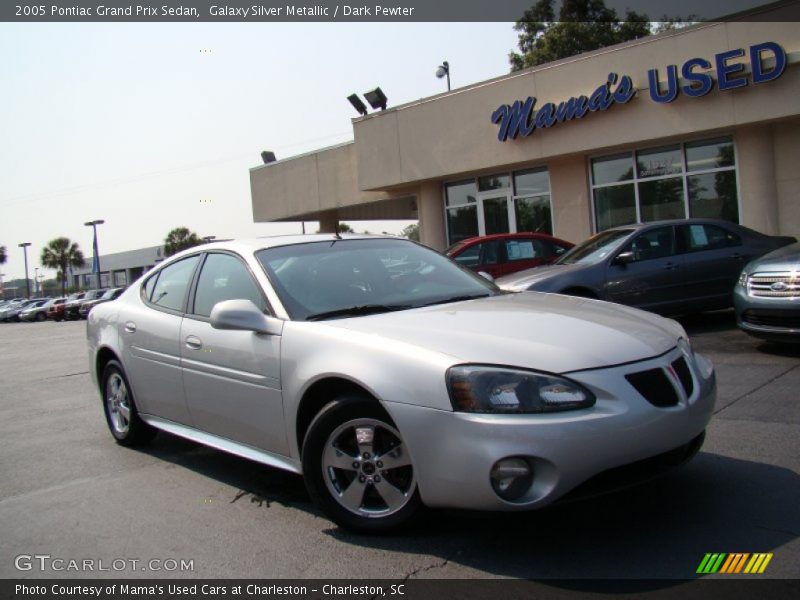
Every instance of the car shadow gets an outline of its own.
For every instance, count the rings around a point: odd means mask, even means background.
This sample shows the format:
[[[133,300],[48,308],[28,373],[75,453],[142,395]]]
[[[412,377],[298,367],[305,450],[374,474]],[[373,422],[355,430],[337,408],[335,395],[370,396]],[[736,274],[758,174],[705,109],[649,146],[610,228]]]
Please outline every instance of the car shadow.
[[[795,539],[800,531],[800,476],[789,469],[702,452],[689,464],[648,483],[621,492],[530,512],[504,513],[483,513],[447,510],[429,510],[415,524],[386,536],[355,535],[328,522],[309,498],[301,477],[268,467],[162,433],[145,453],[214,479],[236,489],[229,502],[250,502],[261,508],[276,503],[322,517],[320,532],[343,543],[391,552],[432,556],[430,572],[420,576],[437,577],[436,570],[454,564],[476,571],[471,575],[541,580],[551,586],[580,589],[602,586],[585,580],[612,579],[646,579],[638,585],[648,589],[667,587],[700,576],[695,573],[706,552],[769,552]]]

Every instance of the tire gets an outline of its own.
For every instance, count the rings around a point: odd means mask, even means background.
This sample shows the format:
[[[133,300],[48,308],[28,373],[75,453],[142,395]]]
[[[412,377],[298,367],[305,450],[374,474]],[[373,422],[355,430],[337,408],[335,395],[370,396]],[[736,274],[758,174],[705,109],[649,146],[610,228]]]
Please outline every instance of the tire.
[[[126,446],[137,446],[147,444],[155,435],[157,431],[140,419],[128,380],[120,363],[115,360],[110,360],[103,370],[102,382],[103,408],[109,430],[119,444]]]
[[[41,322],[46,320],[47,319],[46,314],[40,312],[36,314],[36,321]]]
[[[375,400],[352,394],[346,394],[327,404],[313,420],[303,443],[302,464],[306,485],[311,497],[329,518],[342,527],[358,533],[381,533],[408,523],[421,512],[422,507],[413,466],[400,434],[389,416]]]

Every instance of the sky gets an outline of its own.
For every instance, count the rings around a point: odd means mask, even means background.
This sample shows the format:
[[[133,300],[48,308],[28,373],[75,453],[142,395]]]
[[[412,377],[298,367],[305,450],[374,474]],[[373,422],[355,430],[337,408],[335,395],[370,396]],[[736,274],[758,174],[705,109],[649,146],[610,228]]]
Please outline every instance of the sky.
[[[7,246],[8,262],[0,268],[6,281],[25,276],[21,242],[28,242],[29,274],[32,278],[42,249],[54,237],[65,236],[78,243],[89,261],[92,244],[91,228],[83,225],[88,220],[105,219],[98,229],[100,255],[161,244],[169,229],[184,225],[202,236],[245,237],[301,232],[299,223],[253,223],[248,170],[261,163],[260,151],[271,150],[281,159],[353,139],[351,120],[356,114],[345,97],[380,86],[389,98],[389,107],[446,91],[446,83],[433,74],[442,60],[450,62],[453,89],[508,73],[508,53],[515,48],[516,36],[511,23],[310,23],[0,24],[0,245]],[[349,223],[357,230],[399,232],[409,221]]]

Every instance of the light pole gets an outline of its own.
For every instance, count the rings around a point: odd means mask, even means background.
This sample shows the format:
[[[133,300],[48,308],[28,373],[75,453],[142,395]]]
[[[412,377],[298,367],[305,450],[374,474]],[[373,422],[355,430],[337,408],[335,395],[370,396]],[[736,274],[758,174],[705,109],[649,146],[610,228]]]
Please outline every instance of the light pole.
[[[3,279],[5,275],[5,274],[0,272],[0,299],[5,299],[5,291],[3,283]]]
[[[436,77],[441,79],[446,76],[447,82],[447,88],[449,92],[451,90],[450,75],[450,67],[448,61],[443,61],[442,64],[437,67],[436,73]]]
[[[27,298],[30,298],[30,283],[28,277],[27,249],[30,245],[32,244],[28,242],[24,242],[17,245],[23,249],[24,254],[25,274],[26,288],[27,294]]]
[[[35,271],[34,280],[34,296],[38,297],[39,293],[39,268],[37,267],[33,270]]]
[[[96,273],[96,289],[100,289],[100,264],[97,234],[96,226],[99,225],[104,224],[104,220],[99,219],[83,223],[86,226],[91,226],[93,229],[93,257],[92,270],[93,274]]]

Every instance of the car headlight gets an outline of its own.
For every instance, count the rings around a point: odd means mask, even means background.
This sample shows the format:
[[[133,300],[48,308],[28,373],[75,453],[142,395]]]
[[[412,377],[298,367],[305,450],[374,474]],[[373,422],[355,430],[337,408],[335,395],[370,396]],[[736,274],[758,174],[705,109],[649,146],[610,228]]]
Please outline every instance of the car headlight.
[[[739,277],[738,282],[739,286],[747,287],[748,279],[749,277],[747,272],[746,271],[742,271]]]
[[[449,368],[447,375],[447,382],[451,400],[454,410],[464,412],[489,413],[540,413],[580,409],[594,406],[596,398],[588,389],[573,381],[552,375],[501,367],[474,365],[462,365]]]

